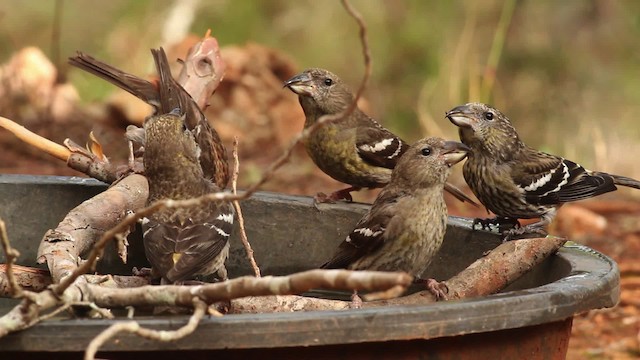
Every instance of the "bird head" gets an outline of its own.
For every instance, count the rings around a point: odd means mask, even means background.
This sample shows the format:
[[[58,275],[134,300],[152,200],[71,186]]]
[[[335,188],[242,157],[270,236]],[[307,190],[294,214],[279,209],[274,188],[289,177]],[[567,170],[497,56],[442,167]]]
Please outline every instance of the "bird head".
[[[144,124],[145,134],[145,154],[144,152],[145,172],[149,166],[157,165],[167,169],[173,165],[195,167],[200,168],[199,160],[200,154],[200,149],[195,140],[193,133],[187,129],[184,116],[172,111],[171,113],[153,116],[146,120]],[[152,160],[154,164],[149,164],[148,160]]]
[[[463,160],[467,155],[470,149],[465,145],[459,142],[453,141],[446,141],[440,138],[433,137],[420,140],[413,144],[402,156],[399,160],[393,172],[391,181],[403,181],[408,182],[411,187],[417,188],[431,186],[445,183],[450,171],[450,167]]]
[[[335,114],[342,111],[352,103],[353,97],[351,91],[338,76],[326,70],[317,68],[310,68],[286,81],[283,85],[299,96],[300,102],[307,116],[311,111],[316,112],[316,115]]]
[[[459,132],[460,138],[463,143],[471,148],[472,152],[485,152],[490,154],[496,158],[506,159],[525,145],[520,140],[515,129],[507,117],[498,110],[488,105],[480,103],[469,103],[454,108],[446,113],[446,117],[455,125],[459,127]]]

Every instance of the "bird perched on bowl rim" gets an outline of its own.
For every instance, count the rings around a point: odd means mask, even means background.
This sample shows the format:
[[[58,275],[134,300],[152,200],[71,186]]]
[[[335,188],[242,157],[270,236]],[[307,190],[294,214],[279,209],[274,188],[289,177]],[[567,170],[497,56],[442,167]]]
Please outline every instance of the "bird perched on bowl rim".
[[[353,201],[350,192],[366,188],[380,188],[389,182],[392,170],[396,165],[400,157],[409,149],[409,145],[400,138],[392,133],[362,111],[356,108],[350,115],[343,119],[328,123],[315,130],[304,142],[305,149],[316,165],[324,172],[336,180],[352,186],[326,195],[320,192],[315,199],[320,202],[331,202],[342,199]],[[336,75],[324,69],[310,68],[286,81],[283,85],[298,95],[301,106],[305,114],[305,128],[312,126],[324,115],[335,115],[345,110],[354,101],[354,96],[346,84]],[[444,189],[460,200],[476,204],[456,187],[447,182]]]
[[[383,188],[369,210],[341,244],[333,257],[320,267],[327,269],[344,268],[355,270],[404,271],[417,278],[421,276],[442,245],[447,223],[447,208],[443,196],[443,189],[452,165],[456,164],[466,157],[468,149],[465,145],[454,141],[445,141],[439,138],[426,138],[415,143],[401,156],[391,175],[390,182]],[[427,283],[430,290],[439,298],[445,297],[441,284],[430,278]]]
[[[221,191],[228,182],[228,167],[225,149],[218,136],[188,93],[172,78],[165,51],[161,48],[152,52],[160,80],[155,84],[126,73],[82,53],[70,59],[70,63],[111,82],[151,104],[155,109],[155,114],[144,121],[144,166],[149,185],[148,204],[165,199],[183,200]],[[233,228],[234,210],[229,202],[204,202],[196,206],[174,209],[164,208],[142,219],[144,245],[147,258],[164,283],[174,283],[189,280],[196,276],[217,273],[219,278],[226,280],[227,275],[224,263],[228,255],[230,236]]]
[[[640,189],[640,182],[627,177],[589,170],[574,162],[561,157],[539,151],[528,146],[523,142],[508,118],[498,110],[482,103],[470,103],[453,108],[445,115],[454,125],[458,126],[461,141],[471,149],[468,158],[463,167],[464,178],[476,196],[485,207],[497,215],[496,221],[507,221],[518,225],[517,219],[541,218],[538,222],[523,227],[507,230],[507,238],[528,233],[546,234],[545,227],[555,218],[557,207],[565,203],[585,199],[616,190],[618,185]]]

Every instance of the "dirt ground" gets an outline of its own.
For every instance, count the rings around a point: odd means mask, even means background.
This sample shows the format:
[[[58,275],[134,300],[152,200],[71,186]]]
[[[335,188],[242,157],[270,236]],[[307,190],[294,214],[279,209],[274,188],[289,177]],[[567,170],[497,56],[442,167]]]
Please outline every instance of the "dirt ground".
[[[640,197],[631,191],[624,190],[592,200],[563,206],[550,232],[589,246],[611,257],[618,263],[621,274],[621,294],[619,304],[611,309],[597,310],[576,316],[567,359],[640,359]],[[280,154],[292,135],[302,128],[303,116],[295,97],[281,88],[282,81],[295,74],[295,66],[286,58],[259,46],[250,44],[242,48],[223,48],[223,56],[228,63],[227,77],[212,100],[208,115],[226,143],[230,145],[234,134],[242,134],[240,149],[241,170],[240,187],[248,185],[257,179],[268,164]],[[137,101],[131,97],[114,96],[105,104],[95,104],[89,107],[73,101],[73,92],[66,88],[55,91],[44,107],[30,104],[29,91],[4,88],[9,92],[0,103],[0,115],[10,117],[38,133],[59,143],[68,136],[80,144],[88,137],[89,130],[93,130],[114,162],[124,162],[126,149],[122,135],[127,123],[139,123],[141,119],[127,111]],[[331,192],[344,186],[320,172],[299,146],[283,170],[265,186],[265,190],[295,194],[312,195],[319,191]],[[61,162],[22,143],[0,128],[0,173],[80,175]],[[474,217],[485,217],[486,213],[447,198],[451,214]],[[364,191],[353,197],[358,201],[370,201],[375,197],[376,191]],[[456,184],[465,187],[458,170],[451,179]],[[40,91],[36,101],[41,101],[44,91]],[[62,106],[50,106],[59,101]],[[20,108],[12,106],[19,102]],[[144,113],[144,109],[133,113]],[[63,100],[55,98],[63,95]]]

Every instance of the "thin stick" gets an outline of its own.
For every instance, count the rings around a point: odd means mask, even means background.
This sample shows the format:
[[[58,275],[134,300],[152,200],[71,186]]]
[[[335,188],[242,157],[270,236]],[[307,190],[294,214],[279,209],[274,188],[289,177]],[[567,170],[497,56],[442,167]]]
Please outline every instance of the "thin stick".
[[[20,255],[18,251],[11,247],[7,233],[6,228],[5,222],[0,218],[0,240],[6,259],[6,270],[7,278],[9,285],[10,294],[14,297],[18,297],[22,296],[23,292],[22,287],[19,285],[13,272],[12,266],[14,265],[16,258]]]
[[[187,323],[182,327],[174,331],[155,330],[143,328],[135,321],[128,321],[115,323],[103,331],[90,342],[85,352],[84,360],[93,360],[99,348],[111,338],[121,332],[128,332],[133,333],[144,338],[166,342],[178,340],[188,335],[193,333],[204,316],[207,309],[207,304],[197,298],[193,298],[194,312]]]
[[[70,303],[65,303],[56,309],[46,314],[41,316],[38,318],[38,322],[41,322],[52,318],[64,311],[65,311],[72,307],[75,304],[68,302]]]
[[[7,118],[0,117],[0,126],[10,132],[19,139],[30,145],[51,155],[66,162],[71,153],[67,148],[30,131],[24,127]]]
[[[246,252],[246,254],[256,277],[261,277],[261,273],[254,256],[254,252],[246,234],[244,219],[239,201],[236,200],[232,202],[237,215],[240,231],[240,237]],[[239,174],[239,168],[238,145],[239,143],[238,136],[234,137],[232,154],[234,161],[234,168],[232,176],[232,193],[237,195],[237,182]]]

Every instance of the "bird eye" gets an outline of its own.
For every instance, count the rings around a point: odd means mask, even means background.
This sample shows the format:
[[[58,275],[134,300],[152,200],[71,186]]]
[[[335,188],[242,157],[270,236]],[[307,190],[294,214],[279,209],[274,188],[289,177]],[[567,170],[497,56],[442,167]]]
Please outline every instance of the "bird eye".
[[[429,156],[431,153],[431,149],[429,148],[424,148],[421,150],[421,154],[424,156]]]
[[[493,120],[494,118],[494,114],[491,112],[485,112],[484,114],[484,118],[487,120]]]
[[[329,78],[326,78],[324,81],[324,85],[329,86],[331,86],[333,84],[333,80]]]

